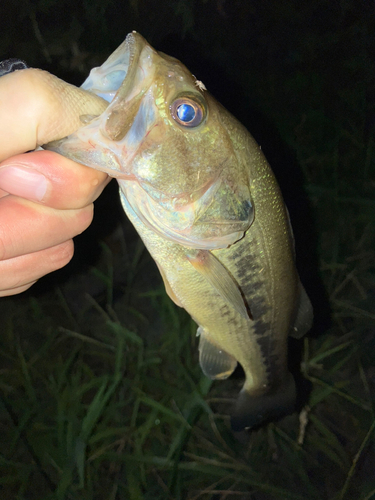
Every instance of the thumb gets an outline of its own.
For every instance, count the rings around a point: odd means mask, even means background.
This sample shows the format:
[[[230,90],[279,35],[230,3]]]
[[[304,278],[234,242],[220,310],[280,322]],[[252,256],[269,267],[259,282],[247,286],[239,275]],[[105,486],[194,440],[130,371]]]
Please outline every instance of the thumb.
[[[80,115],[99,115],[105,110],[108,104],[104,99],[67,83],[45,71],[34,69],[26,69],[11,73],[0,78],[0,161],[22,152],[33,150],[38,146],[66,136],[78,129],[83,124],[80,120]]]

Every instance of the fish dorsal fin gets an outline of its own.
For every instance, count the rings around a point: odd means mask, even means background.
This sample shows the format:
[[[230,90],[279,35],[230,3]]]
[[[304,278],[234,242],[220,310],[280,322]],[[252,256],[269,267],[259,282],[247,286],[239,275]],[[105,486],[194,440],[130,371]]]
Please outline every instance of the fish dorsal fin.
[[[228,378],[234,371],[237,365],[236,359],[223,350],[215,343],[211,339],[207,331],[203,328],[199,326],[197,333],[200,337],[199,346],[199,360],[201,368],[204,374],[211,379],[219,380]]]
[[[242,317],[249,319],[250,317],[246,304],[238,286],[233,277],[220,261],[209,251],[205,250],[190,250],[185,254],[192,265],[200,274],[204,276],[207,280],[226,302],[230,304]]]

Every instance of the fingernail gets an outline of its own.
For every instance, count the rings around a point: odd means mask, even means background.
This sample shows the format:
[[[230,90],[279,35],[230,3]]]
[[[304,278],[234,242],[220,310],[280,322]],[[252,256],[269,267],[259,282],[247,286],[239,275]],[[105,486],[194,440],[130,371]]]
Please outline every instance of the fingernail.
[[[0,188],[5,191],[11,194],[30,199],[41,201],[45,195],[49,184],[45,176],[31,169],[17,166],[6,166],[0,169]]]

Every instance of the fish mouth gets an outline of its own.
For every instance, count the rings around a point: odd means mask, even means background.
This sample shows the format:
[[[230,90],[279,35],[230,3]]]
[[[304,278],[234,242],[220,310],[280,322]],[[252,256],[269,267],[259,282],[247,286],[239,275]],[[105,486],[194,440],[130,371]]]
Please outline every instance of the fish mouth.
[[[102,66],[91,71],[89,77],[81,87],[107,100],[110,104],[102,117],[100,130],[104,137],[112,141],[118,142],[122,140],[130,129],[141,105],[142,98],[152,83],[153,73],[153,60],[152,55],[157,53],[136,31],[128,34],[125,40],[107,60]]]
[[[137,180],[131,170],[130,165],[136,150],[136,143],[124,146],[121,142],[132,127],[145,94],[151,85],[154,75],[154,56],[156,52],[139,33],[134,31],[129,33],[124,41],[109,57],[100,67],[93,68],[81,88],[98,96],[107,101],[109,105],[102,114],[81,116],[81,121],[85,124],[71,135],[60,140],[51,142],[43,146],[46,149],[55,151],[73,160],[106,173],[112,177],[133,180]]]
[[[120,88],[122,88],[122,97],[124,97],[131,89],[142,48],[147,44],[146,40],[137,32],[133,31],[127,35],[124,41],[108,58],[100,67],[96,67],[91,70],[89,75],[81,86],[81,88],[97,95],[110,103],[115,103],[118,98],[117,94]]]

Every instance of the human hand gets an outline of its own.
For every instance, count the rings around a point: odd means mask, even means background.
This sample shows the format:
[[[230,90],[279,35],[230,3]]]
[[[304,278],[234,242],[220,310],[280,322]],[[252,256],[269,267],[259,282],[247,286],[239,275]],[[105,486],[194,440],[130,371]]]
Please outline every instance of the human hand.
[[[81,124],[79,116],[85,114],[99,114],[103,112],[107,104],[102,100],[70,85],[43,71],[32,69],[27,69],[9,74],[0,78],[0,296],[17,294],[27,289],[41,277],[66,265],[73,256],[74,248],[72,238],[82,232],[90,225],[93,215],[93,203],[110,180],[106,174],[89,168],[49,151],[36,151],[25,153],[41,145],[63,137],[75,131]]]

